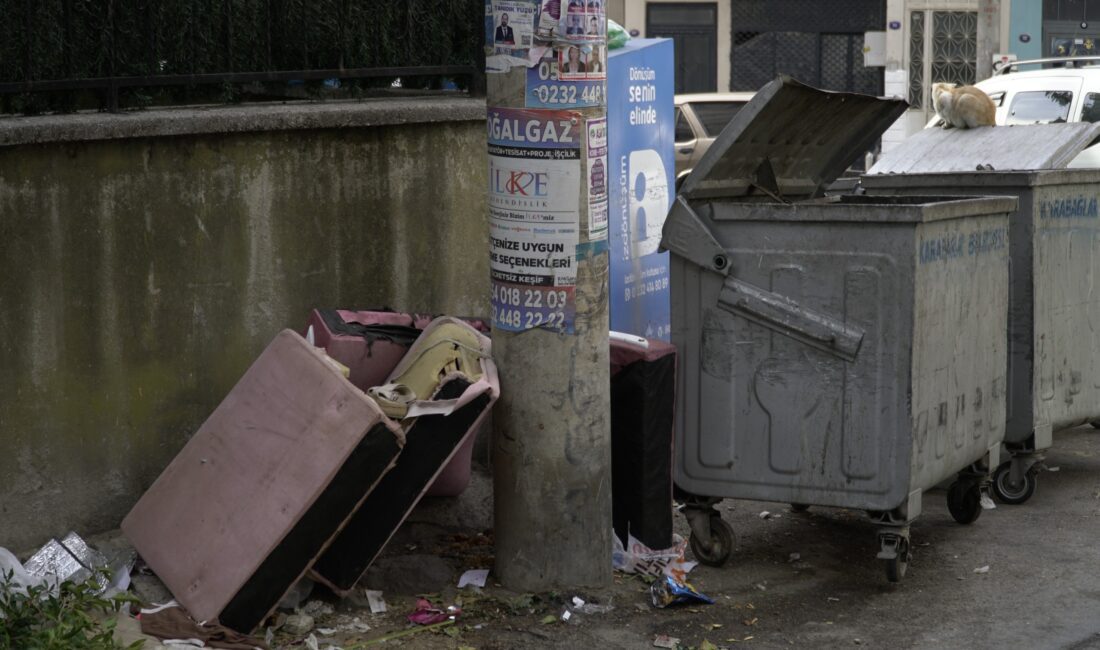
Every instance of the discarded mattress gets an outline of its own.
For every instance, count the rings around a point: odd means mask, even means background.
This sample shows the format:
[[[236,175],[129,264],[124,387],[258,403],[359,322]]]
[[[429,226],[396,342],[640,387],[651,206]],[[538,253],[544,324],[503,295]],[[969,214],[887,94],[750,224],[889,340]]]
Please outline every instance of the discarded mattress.
[[[629,534],[651,549],[671,548],[673,541],[673,482],[672,475],[674,418],[677,356],[675,347],[662,341],[642,339],[632,342],[613,336],[610,343],[611,381],[612,490],[612,516],[614,532],[626,548]]]
[[[354,386],[325,354],[288,329],[278,335],[124,519],[121,529],[143,558],[196,621],[213,620],[238,631],[249,632],[272,611],[282,596],[305,572],[398,457],[404,438],[399,425],[385,417],[375,401]]]
[[[315,309],[311,315],[304,335],[319,347],[324,348],[331,357],[349,368],[351,383],[365,391],[383,383],[425,328],[434,319],[430,315],[396,312],[386,309],[356,311],[331,309]],[[476,434],[467,439],[427,491],[427,496],[458,496],[469,485],[471,460]],[[482,333],[489,333],[489,325],[478,319],[462,319]]]
[[[405,425],[405,446],[395,465],[371,492],[313,567],[311,576],[342,595],[353,587],[424,494],[427,488],[457,451],[479,429],[499,394],[499,380],[491,357],[491,345],[488,338],[460,319],[443,317],[433,321],[377,390],[372,391]]]

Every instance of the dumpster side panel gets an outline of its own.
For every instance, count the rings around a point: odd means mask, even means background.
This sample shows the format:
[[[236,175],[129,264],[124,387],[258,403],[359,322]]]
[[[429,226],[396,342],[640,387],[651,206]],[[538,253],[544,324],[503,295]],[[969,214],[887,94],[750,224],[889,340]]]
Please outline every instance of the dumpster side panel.
[[[1033,270],[1032,247],[1033,227],[1030,211],[1033,202],[1031,187],[1014,186],[1010,187],[983,185],[981,175],[952,175],[956,179],[963,178],[967,184],[961,187],[952,184],[948,187],[940,187],[942,181],[930,186],[927,179],[936,177],[920,175],[888,177],[896,186],[882,188],[882,178],[876,177],[868,192],[875,195],[919,195],[931,192],[984,196],[1008,193],[1019,197],[1019,212],[1010,217],[1009,248],[1010,259],[1008,337],[1008,360],[1006,378],[1006,442],[1022,443],[1029,439],[1034,428],[1033,381]],[[1029,177],[1018,173],[1020,180]],[[920,427],[926,427],[928,422],[921,422]]]
[[[980,458],[1003,440],[1005,427],[1008,293],[1008,222],[1006,214],[926,223],[918,226],[916,246],[916,283],[912,378],[912,409],[913,417],[911,490],[928,490]]]
[[[719,496],[728,490],[724,484],[733,478],[732,467],[726,475],[700,476],[698,472],[701,440],[700,416],[708,403],[701,394],[700,379],[702,374],[701,347],[704,306],[716,305],[724,277],[716,273],[705,270],[673,253],[670,258],[672,341],[680,356],[680,369],[677,374],[677,405],[675,413],[674,481],[678,487],[699,495]]]
[[[883,195],[916,195],[936,192],[969,195],[1009,194],[1019,196],[1019,210],[1010,217],[1010,285],[1008,395],[1005,441],[1011,445],[1028,445],[1034,430],[1057,430],[1100,417],[1100,361],[1094,352],[1100,348],[1100,219],[1097,215],[1097,203],[1100,199],[1100,172],[1056,170],[1013,174],[990,173],[880,177],[869,177],[868,192]]]
[[[1036,188],[1033,212],[1034,234],[1034,388],[1035,427],[1049,426],[1056,431],[1100,416],[1100,364],[1096,352],[1100,347],[1100,203],[1100,184],[1068,184],[1064,185],[1044,185]]]
[[[730,258],[731,277],[788,299],[799,308],[813,310],[864,334],[854,359],[795,338],[751,313],[751,306],[720,304],[724,278],[673,256],[673,339],[683,354],[676,481],[680,487],[697,494],[887,511],[901,504],[908,494],[911,443],[907,398],[913,298],[912,269],[913,224],[727,221],[717,223],[713,231]]]

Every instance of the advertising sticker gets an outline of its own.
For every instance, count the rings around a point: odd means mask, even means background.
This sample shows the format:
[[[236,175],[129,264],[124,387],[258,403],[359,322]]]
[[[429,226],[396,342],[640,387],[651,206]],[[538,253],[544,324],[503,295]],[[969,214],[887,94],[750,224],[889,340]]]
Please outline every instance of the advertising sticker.
[[[535,108],[581,108],[597,106],[604,102],[607,61],[607,52],[605,43],[606,23],[604,0],[541,0],[539,10],[537,35],[541,45],[531,50],[526,82],[527,88],[525,106]]]
[[[608,150],[607,145],[607,118],[587,120],[587,168],[588,220],[588,231],[590,239],[603,238],[607,236],[609,211],[607,185],[608,178],[607,161]]]
[[[598,61],[604,47],[563,45],[550,50],[551,55],[541,59],[538,65],[527,69],[527,81],[526,106],[530,108],[585,108],[599,105],[604,97],[606,72],[596,73],[598,77],[589,77],[587,72],[579,72],[582,66],[570,67],[568,57],[575,55],[582,64],[585,56],[583,48],[599,50],[596,56]],[[559,71],[562,67],[563,57],[565,61],[565,70],[577,70],[559,75]],[[602,65],[603,71],[607,67]]]
[[[539,4],[538,0],[486,0],[485,24],[486,62],[486,71],[490,73],[506,72],[514,66],[528,66],[529,53],[534,44],[535,24],[538,14]]]
[[[534,30],[534,24],[537,5],[530,0],[492,0],[493,32],[491,42],[496,52],[529,49],[532,45]]]
[[[544,41],[552,41],[560,35],[560,29],[562,14],[562,8],[563,0],[542,0],[538,22],[537,36]]]
[[[605,21],[604,0],[567,0],[567,9],[564,19],[564,29],[563,33],[568,40],[578,40],[601,41],[605,32]]]
[[[604,46],[581,45],[568,45],[557,48],[559,79],[567,80],[606,79],[606,50]]]
[[[577,196],[581,181],[581,142],[585,135],[583,118],[572,111],[490,109],[487,121],[489,146],[490,265],[492,284],[492,315],[494,327],[510,331],[521,331],[536,327],[544,327],[573,333],[575,311],[576,251],[579,239],[580,217]]]

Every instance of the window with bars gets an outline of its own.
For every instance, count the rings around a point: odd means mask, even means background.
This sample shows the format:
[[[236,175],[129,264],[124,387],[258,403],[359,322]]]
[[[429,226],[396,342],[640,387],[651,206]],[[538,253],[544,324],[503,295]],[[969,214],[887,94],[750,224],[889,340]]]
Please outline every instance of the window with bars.
[[[878,95],[883,93],[883,69],[863,66],[864,34],[788,32],[733,32],[734,65],[732,69],[732,89],[737,90],[757,90],[779,74],[788,74],[799,80],[824,89]]]
[[[929,110],[927,89],[934,83],[943,82],[961,84],[971,84],[976,81],[977,31],[977,13],[964,11],[942,11],[927,10],[911,12],[909,24],[909,76],[908,99],[913,108]]]
[[[924,54],[925,50],[924,39],[925,28],[924,30],[925,11],[912,11],[910,18],[909,49],[909,78],[908,101],[912,107],[923,107],[924,87]]]
[[[731,55],[731,90],[756,91],[780,74],[788,74],[801,81],[830,90],[849,91],[877,95],[883,92],[883,68],[864,66],[864,32],[884,29],[887,0],[737,0],[729,2],[733,27]]]

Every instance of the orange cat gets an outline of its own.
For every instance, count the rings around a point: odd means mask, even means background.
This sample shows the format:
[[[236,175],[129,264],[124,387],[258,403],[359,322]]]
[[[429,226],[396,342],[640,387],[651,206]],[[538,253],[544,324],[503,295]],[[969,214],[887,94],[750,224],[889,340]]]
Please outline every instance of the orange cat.
[[[973,128],[981,126],[994,126],[996,107],[988,95],[975,86],[965,86],[957,87],[953,84],[945,83],[935,83],[932,87],[933,106],[945,123],[943,128]]]

